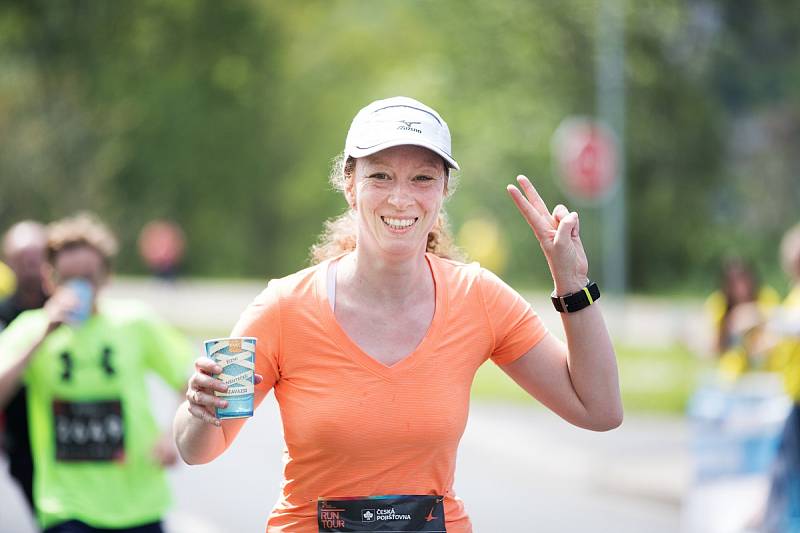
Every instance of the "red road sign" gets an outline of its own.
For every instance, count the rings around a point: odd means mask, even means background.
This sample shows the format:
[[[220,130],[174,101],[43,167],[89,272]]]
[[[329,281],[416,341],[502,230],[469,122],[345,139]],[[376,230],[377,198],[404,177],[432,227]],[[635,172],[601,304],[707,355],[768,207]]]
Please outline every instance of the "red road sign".
[[[569,117],[560,124],[553,136],[552,148],[556,170],[563,188],[570,197],[583,201],[596,202],[606,199],[613,190],[617,180],[618,165],[617,160],[617,141],[612,131],[602,123],[585,117]]]

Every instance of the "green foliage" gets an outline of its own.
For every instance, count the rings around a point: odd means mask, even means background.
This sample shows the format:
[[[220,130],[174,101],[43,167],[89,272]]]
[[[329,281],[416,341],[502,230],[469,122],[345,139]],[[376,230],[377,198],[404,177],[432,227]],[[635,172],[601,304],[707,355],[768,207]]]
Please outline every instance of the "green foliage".
[[[325,219],[343,211],[345,201],[326,184],[330,161],[341,149],[350,119],[361,106],[376,98],[399,94],[417,97],[438,109],[451,125],[456,156],[462,164],[461,186],[448,205],[454,227],[477,215],[494,218],[511,246],[505,277],[516,284],[547,286],[550,278],[535,241],[503,190],[518,172],[531,176],[548,204],[570,203],[554,180],[550,155],[551,134],[565,116],[594,114],[597,0],[552,2],[452,0],[299,2],[129,1],[116,2],[8,0],[0,8],[0,227],[22,218],[52,219],[84,208],[96,211],[119,232],[123,245],[119,265],[126,273],[143,271],[135,245],[140,228],[153,217],[172,218],[185,228],[188,239],[187,274],[278,276],[300,268]],[[711,283],[720,257],[735,251],[773,265],[776,239],[795,218],[800,199],[797,103],[800,69],[796,61],[798,11],[775,1],[756,8],[715,0],[680,4],[648,1],[625,4],[626,151],[630,285],[635,289],[664,290]],[[596,208],[574,205],[581,211],[585,241],[595,274],[599,269],[602,216]]]

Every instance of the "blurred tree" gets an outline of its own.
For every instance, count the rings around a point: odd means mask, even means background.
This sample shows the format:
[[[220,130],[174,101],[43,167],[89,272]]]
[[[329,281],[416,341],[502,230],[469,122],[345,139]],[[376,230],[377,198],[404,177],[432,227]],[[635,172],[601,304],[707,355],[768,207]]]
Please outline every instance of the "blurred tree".
[[[345,202],[326,185],[330,159],[341,150],[350,118],[369,100],[403,93],[430,103],[446,117],[453,131],[455,152],[462,165],[461,186],[447,205],[456,229],[469,219],[489,215],[509,245],[505,276],[514,281],[547,286],[550,278],[528,229],[511,206],[503,187],[519,172],[531,176],[550,205],[566,201],[552,178],[550,136],[565,115],[595,113],[596,0],[555,2],[451,0],[403,2],[324,1],[223,3],[206,0],[92,2],[88,0],[5,0],[0,13],[0,227],[24,217],[49,219],[80,209],[93,209],[118,229],[122,242],[121,271],[144,271],[135,247],[137,233],[151,219],[168,218],[186,229],[185,272],[204,275],[283,275],[301,265],[325,218],[344,210]],[[666,290],[708,279],[727,249],[774,260],[774,242],[767,239],[796,219],[799,125],[797,43],[800,12],[774,0],[759,4],[705,0],[677,4],[648,0],[626,4],[626,57],[629,268],[632,288]],[[595,208],[574,206],[582,211],[584,233],[594,269],[599,266],[600,216]]]
[[[744,247],[750,255],[775,266],[777,257],[776,244],[786,229],[800,219],[796,208],[800,203],[800,66],[797,51],[800,47],[800,11],[785,3],[772,0],[755,4],[741,1],[729,2],[707,0],[703,5],[718,18],[719,38],[713,43],[708,73],[709,91],[718,96],[726,112],[727,131],[724,159],[725,184],[717,190],[722,201],[718,203],[714,221],[719,241],[731,247]]]

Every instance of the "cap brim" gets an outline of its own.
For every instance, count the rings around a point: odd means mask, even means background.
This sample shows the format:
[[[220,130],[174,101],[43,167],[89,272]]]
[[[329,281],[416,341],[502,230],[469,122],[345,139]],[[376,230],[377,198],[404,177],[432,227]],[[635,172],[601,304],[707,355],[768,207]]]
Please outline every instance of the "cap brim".
[[[346,155],[358,158],[371,155],[383,150],[397,146],[408,145],[419,146],[430,150],[443,158],[447,166],[456,170],[460,170],[460,167],[454,158],[443,150],[429,143],[423,141],[403,138],[383,142],[369,147],[352,147],[348,149]]]

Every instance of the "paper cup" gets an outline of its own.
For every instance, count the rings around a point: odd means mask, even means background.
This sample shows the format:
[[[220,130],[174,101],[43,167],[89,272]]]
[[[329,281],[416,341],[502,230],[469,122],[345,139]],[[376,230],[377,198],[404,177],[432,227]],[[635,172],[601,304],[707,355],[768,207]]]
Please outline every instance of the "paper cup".
[[[212,359],[222,368],[222,373],[213,376],[228,385],[227,392],[215,391],[216,396],[225,399],[228,403],[227,407],[216,407],[216,414],[219,419],[250,417],[253,415],[255,354],[256,338],[252,337],[232,337],[206,340],[204,346],[207,356]]]
[[[67,317],[67,323],[77,326],[86,321],[92,314],[94,291],[92,284],[88,280],[81,278],[74,278],[67,281],[65,285],[74,292],[78,299],[78,306],[68,312]]]

